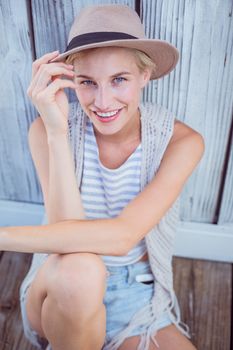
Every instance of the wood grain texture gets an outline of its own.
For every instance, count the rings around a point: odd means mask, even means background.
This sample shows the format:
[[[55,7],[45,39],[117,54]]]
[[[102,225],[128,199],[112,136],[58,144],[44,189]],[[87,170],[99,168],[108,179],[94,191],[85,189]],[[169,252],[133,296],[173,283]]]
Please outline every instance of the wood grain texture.
[[[223,263],[215,263],[207,261],[195,260],[179,258],[174,258],[173,264],[174,268],[174,274],[175,288],[181,309],[182,320],[189,325],[192,336],[192,342],[196,345],[198,350],[230,350],[231,304],[232,288],[231,290],[232,265]],[[13,253],[5,252],[7,253],[0,253],[0,329],[0,350],[36,350],[24,337],[18,298],[19,292],[19,287],[29,267],[31,259],[31,254]]]
[[[232,264],[178,258],[174,258],[174,281],[175,288],[181,307],[182,320],[189,326],[194,344],[198,350],[230,350],[231,323],[231,311],[232,289],[231,283],[232,277]]]
[[[31,254],[11,253],[2,253],[0,260],[0,292],[0,350],[30,350],[34,349],[28,341],[24,337],[19,304],[19,288],[22,280],[28,269],[31,259]]]
[[[181,208],[181,217],[183,221],[226,224],[233,222],[233,153],[232,142],[228,165],[219,219],[216,215],[217,200],[219,196],[219,185],[222,180],[223,164],[232,116],[233,84],[232,46],[233,41],[232,4],[231,0],[222,1],[218,0],[211,1],[157,0],[141,0],[141,15],[148,35],[172,42],[180,50],[180,61],[175,71],[168,76],[152,83],[144,95],[145,100],[155,101],[166,106],[176,114],[178,118],[197,130],[204,136],[206,143],[206,151],[204,157],[183,189]],[[35,39],[35,44],[37,57],[47,52],[58,48],[62,51],[65,47],[68,33],[73,18],[83,6],[90,4],[98,4],[100,0],[86,1],[63,1],[31,1],[34,33],[31,30],[26,0],[12,1],[0,2],[0,25],[1,45],[0,52],[1,62],[0,71],[1,75],[0,86],[0,198],[8,200],[41,203],[43,202],[41,190],[28,148],[27,137],[28,129],[36,114],[26,95],[26,90],[31,76],[32,50],[30,39]],[[122,3],[134,7],[134,0],[116,1],[109,0],[102,3]]]
[[[30,103],[26,94],[26,90],[30,80],[32,58],[29,34],[30,33],[27,15],[26,1],[22,0],[16,1],[11,0],[0,2],[0,34],[1,40],[0,55],[1,59],[0,74],[1,77],[0,82],[0,198],[3,199],[25,201],[27,202],[40,201],[40,193],[28,146],[27,137],[28,128],[34,117],[34,111]]]
[[[151,37],[168,40],[180,50],[180,61],[175,70],[168,76],[152,83],[143,96],[145,100],[155,101],[167,107],[175,113],[179,119],[185,122],[204,136],[206,145],[205,155],[187,182],[182,194],[181,219],[185,221],[195,221],[208,223],[217,222],[216,213],[217,201],[222,174],[223,164],[230,124],[233,95],[231,87],[233,82],[232,49],[233,42],[232,5],[231,0],[222,1],[218,0],[211,1],[157,0],[141,0],[141,14],[147,34]],[[63,51],[66,45],[67,37],[73,19],[83,6],[91,4],[98,4],[99,0],[80,1],[76,0],[70,1],[31,1],[34,33],[30,32],[29,18],[26,6],[26,0],[21,0],[16,3],[12,0],[0,3],[0,27],[2,42],[0,53],[2,59],[0,89],[0,116],[1,120],[0,137],[0,198],[40,203],[43,201],[42,194],[28,148],[27,131],[36,114],[25,93],[30,79],[32,56],[29,35],[35,40],[36,57],[58,48]],[[232,174],[228,172],[219,222],[232,222],[232,201],[230,195],[233,191]],[[135,0],[115,1],[106,0],[102,3],[122,3],[134,7]],[[70,93],[70,101],[75,98]]]
[[[231,0],[222,1],[218,0],[212,1],[159,0],[142,0],[141,5],[141,13],[148,37],[167,40],[176,46],[180,53],[180,60],[175,70],[168,76],[152,83],[145,93],[143,98],[163,105],[175,113],[177,118],[202,134],[205,140],[205,153],[201,161],[187,182],[182,194],[181,217],[183,221],[194,221],[212,223],[217,221],[215,214],[224,159],[232,115],[233,91],[232,93],[233,79],[233,28],[232,14],[233,4]]]
[[[231,135],[230,136],[230,143],[231,145],[230,152],[228,160],[226,176],[224,186],[223,195],[221,201],[221,205],[220,212],[218,220],[218,224],[228,224],[233,222],[233,134]],[[232,235],[233,233],[233,228],[232,230]]]

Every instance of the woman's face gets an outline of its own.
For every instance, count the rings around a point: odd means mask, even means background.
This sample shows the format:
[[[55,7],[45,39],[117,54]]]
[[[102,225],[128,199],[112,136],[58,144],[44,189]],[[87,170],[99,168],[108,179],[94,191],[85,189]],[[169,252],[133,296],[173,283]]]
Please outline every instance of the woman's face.
[[[130,133],[135,127],[139,125],[139,106],[141,91],[148,81],[150,77],[149,69],[144,72],[140,72],[137,66],[135,57],[131,52],[122,48],[112,48],[105,48],[89,50],[76,59],[74,64],[76,75],[76,94],[83,109],[93,123],[97,134],[106,135],[120,135],[123,129]]]

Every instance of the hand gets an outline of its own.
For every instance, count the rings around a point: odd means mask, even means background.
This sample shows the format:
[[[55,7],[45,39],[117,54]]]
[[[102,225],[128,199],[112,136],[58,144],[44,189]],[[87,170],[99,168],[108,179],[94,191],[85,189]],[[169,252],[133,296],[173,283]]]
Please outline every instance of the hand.
[[[53,59],[58,56],[58,51],[45,54],[45,55],[33,62],[32,69],[32,79],[28,89],[27,93],[40,114],[46,128],[47,134],[62,134],[67,133],[68,123],[67,124],[68,116],[68,99],[64,91],[64,88],[71,88],[75,89],[76,87],[75,83],[71,80],[67,79],[61,79],[62,75],[72,79],[74,77],[73,66],[60,62],[48,63]]]

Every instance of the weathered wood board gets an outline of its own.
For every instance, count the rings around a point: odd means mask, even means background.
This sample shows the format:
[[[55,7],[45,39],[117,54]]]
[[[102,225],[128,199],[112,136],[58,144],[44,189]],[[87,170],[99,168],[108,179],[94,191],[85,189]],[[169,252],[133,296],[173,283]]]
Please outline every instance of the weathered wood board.
[[[219,205],[218,201],[221,182],[226,181],[219,221],[221,223],[232,219],[232,208],[228,198],[233,188],[231,171],[225,181],[222,176],[232,114],[233,95],[232,91],[233,79],[232,53],[233,37],[232,10],[233,5],[231,0],[222,1],[216,0],[210,2],[204,1],[166,0],[116,1],[106,0],[101,3],[121,3],[134,7],[140,3],[141,16],[148,36],[168,40],[180,50],[180,60],[175,70],[169,76],[152,83],[144,95],[144,99],[162,104],[172,110],[180,120],[185,122],[203,135],[206,145],[205,155],[186,184],[182,193],[182,220],[212,223],[218,223]],[[0,116],[1,120],[0,137],[0,198],[10,200],[19,200],[39,203],[43,201],[41,191],[28,149],[27,134],[29,126],[36,114],[25,94],[30,78],[34,46],[37,58],[48,51],[56,49],[63,51],[66,45],[68,33],[73,19],[83,6],[100,3],[99,0],[80,1],[76,0],[64,1],[32,1],[30,6],[26,0],[12,1],[0,3],[0,29],[2,41],[0,52],[2,59],[0,89]]]
[[[232,134],[230,134],[230,139],[229,156],[227,156],[226,162],[227,168],[226,175],[224,183],[223,193],[220,194],[222,195],[220,211],[218,220],[218,224],[228,224],[233,222],[233,119],[232,121],[232,130],[228,130],[232,132]],[[233,118],[233,110],[232,112],[232,120]]]
[[[175,288],[178,300],[181,307],[182,319],[190,328],[193,342],[198,350],[230,350],[231,324],[232,320],[231,309],[232,288],[231,284],[232,274],[232,265],[224,263],[216,263],[207,261],[178,258],[174,258],[174,274]],[[11,253],[0,253],[0,350],[33,350],[36,348],[29,344],[23,335],[21,317],[19,307],[19,287],[24,276],[29,266],[31,258],[31,254]]]
[[[141,12],[148,37],[171,41],[180,51],[180,60],[175,70],[168,76],[152,83],[144,95],[146,100],[153,101],[166,106],[176,114],[178,118],[202,134],[205,140],[205,153],[201,161],[187,183],[182,193],[182,203],[181,208],[182,220],[216,224],[218,219],[216,210],[222,178],[222,172],[232,117],[233,91],[233,21],[232,16],[233,4],[232,0],[220,1],[200,1],[170,0],[166,1],[160,0],[142,0],[141,5]],[[228,197],[229,187],[232,194],[233,178],[231,171],[227,180],[226,191],[223,195]],[[223,197],[224,207],[224,211],[228,200]],[[233,210],[228,218],[232,221]],[[226,206],[230,209],[233,201],[231,196],[231,205]]]
[[[197,260],[174,258],[174,283],[178,298],[181,308],[183,321],[189,325],[193,341],[198,350],[230,350],[232,315],[232,287],[231,283],[232,279],[232,264]]]
[[[31,76],[32,52],[30,41],[30,28],[28,20],[28,16],[26,0],[18,0],[0,1],[0,34],[1,40],[0,55],[1,59],[0,72],[1,76],[0,83],[0,198],[2,199],[23,201],[28,202],[40,202],[42,199],[40,194],[40,190],[34,168],[29,151],[27,139],[28,128],[34,118],[35,112],[27,97],[26,92]]]

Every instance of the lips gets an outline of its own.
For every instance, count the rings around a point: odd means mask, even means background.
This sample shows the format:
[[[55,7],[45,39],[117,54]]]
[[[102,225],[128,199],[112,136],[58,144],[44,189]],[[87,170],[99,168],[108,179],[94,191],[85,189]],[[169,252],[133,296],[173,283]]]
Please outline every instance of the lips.
[[[120,110],[116,110],[114,111],[102,113],[100,112],[94,112],[100,117],[105,117],[103,118],[111,117],[115,115],[116,115],[116,113]]]
[[[104,123],[110,122],[118,118],[122,109],[117,109],[119,110],[115,110],[107,112],[94,112],[98,120]]]

